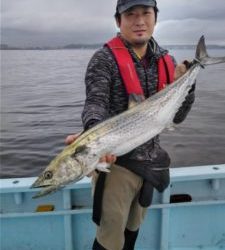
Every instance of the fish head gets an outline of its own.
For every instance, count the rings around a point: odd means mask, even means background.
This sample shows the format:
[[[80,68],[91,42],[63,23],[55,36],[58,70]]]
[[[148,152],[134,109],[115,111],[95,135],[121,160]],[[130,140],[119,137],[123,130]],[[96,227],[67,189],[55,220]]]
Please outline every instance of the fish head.
[[[35,195],[34,198],[37,198],[51,193],[63,187],[67,184],[71,182],[75,182],[79,180],[83,177],[83,163],[71,155],[69,154],[62,154],[55,158],[47,167],[32,185],[31,188],[43,188],[40,192]]]

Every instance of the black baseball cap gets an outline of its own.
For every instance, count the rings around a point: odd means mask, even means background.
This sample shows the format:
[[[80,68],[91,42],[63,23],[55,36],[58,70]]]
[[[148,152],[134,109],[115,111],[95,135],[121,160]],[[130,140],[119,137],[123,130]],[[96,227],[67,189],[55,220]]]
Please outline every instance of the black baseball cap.
[[[138,5],[142,5],[152,7],[156,7],[157,5],[156,0],[118,0],[117,3],[117,12],[119,12],[119,14],[120,14],[125,11],[134,6]]]

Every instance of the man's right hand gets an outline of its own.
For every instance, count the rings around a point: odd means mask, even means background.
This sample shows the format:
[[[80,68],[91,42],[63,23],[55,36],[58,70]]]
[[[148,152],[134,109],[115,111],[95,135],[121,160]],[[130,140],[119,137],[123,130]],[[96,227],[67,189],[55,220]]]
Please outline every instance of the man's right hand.
[[[111,164],[115,163],[117,158],[116,157],[115,155],[110,154],[106,154],[106,155],[100,158],[99,162],[105,162]],[[71,134],[73,135],[68,135],[65,140],[65,144],[69,145],[73,143],[79,136],[81,134]]]
[[[100,158],[99,162],[105,162],[111,164],[115,163],[117,158],[115,155],[110,154],[106,154],[106,155]]]

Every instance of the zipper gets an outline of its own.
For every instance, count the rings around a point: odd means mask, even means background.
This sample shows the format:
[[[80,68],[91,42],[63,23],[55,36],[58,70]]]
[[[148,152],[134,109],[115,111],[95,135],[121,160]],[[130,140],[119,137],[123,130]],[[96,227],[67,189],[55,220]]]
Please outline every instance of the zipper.
[[[145,83],[146,93],[146,97],[147,99],[150,95],[149,92],[148,83],[148,79],[147,70],[146,66],[143,65],[144,70],[145,74]]]

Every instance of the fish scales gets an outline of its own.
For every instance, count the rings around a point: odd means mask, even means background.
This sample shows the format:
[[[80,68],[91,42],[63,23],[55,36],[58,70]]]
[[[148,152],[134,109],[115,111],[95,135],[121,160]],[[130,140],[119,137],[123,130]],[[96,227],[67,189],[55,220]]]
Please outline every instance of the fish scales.
[[[184,99],[195,80],[195,78],[198,73],[200,66],[196,66],[198,67],[193,67],[193,69],[189,75],[189,78],[185,75],[183,78],[183,82],[178,87],[174,84],[167,88],[152,100],[151,97],[139,105],[137,109],[132,109],[128,111],[123,113],[119,116],[115,117],[115,121],[110,120],[108,131],[105,135],[100,135],[100,139],[101,143],[99,144],[103,148],[101,152],[104,153],[110,152],[114,154],[119,156],[128,152],[136,146],[144,143],[161,132],[165,127],[168,127],[173,124],[172,121],[174,116]],[[194,80],[191,81],[190,82],[190,78]],[[163,96],[163,99],[160,97]]]

